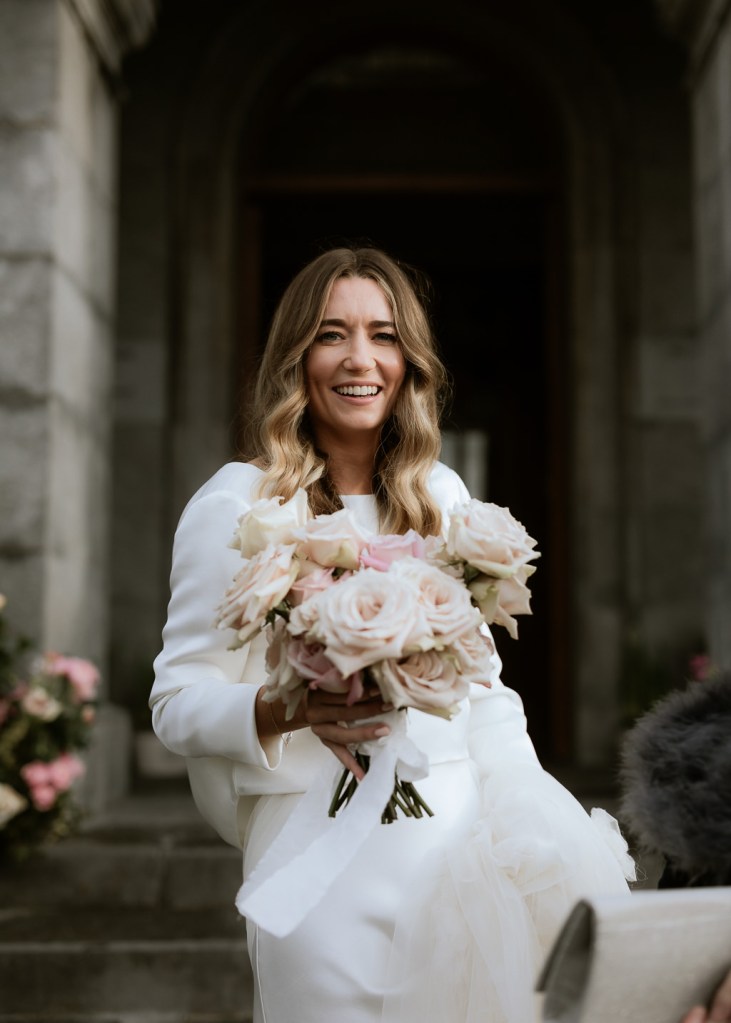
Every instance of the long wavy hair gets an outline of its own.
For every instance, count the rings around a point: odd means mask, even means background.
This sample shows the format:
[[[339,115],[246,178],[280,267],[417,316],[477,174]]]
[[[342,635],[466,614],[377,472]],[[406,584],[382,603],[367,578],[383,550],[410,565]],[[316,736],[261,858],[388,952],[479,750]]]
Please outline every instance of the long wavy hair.
[[[419,290],[424,294],[418,276],[376,248],[335,248],[314,259],[290,283],[276,309],[258,374],[250,416],[248,455],[265,471],[259,496],[291,498],[299,487],[306,489],[312,514],[329,513],[343,507],[328,472],[328,454],[317,449],[309,420],[305,370],[305,359],[320,327],[334,282],[340,278],[366,278],[378,283],[392,307],[396,333],[406,364],[405,376],[388,420],[383,424],[373,471],[373,487],[383,531],[400,534],[412,528],[424,535],[439,534],[442,516],[427,487],[429,474],[440,452],[439,420],[448,389],[447,374],[437,354],[433,335]]]

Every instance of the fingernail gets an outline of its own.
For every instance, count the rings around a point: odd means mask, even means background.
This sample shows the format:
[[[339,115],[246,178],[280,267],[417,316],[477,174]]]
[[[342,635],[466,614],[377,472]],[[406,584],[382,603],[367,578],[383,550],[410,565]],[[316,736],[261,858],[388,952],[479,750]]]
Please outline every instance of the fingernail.
[[[380,738],[386,736],[391,732],[390,728],[386,725],[382,725],[377,728],[374,733],[375,736]]]

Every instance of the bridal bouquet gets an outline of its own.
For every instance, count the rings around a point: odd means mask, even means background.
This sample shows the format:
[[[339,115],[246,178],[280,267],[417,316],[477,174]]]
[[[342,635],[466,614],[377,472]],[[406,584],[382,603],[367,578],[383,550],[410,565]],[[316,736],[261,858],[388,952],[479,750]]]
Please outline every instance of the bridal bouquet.
[[[368,535],[347,509],[308,519],[306,494],[300,490],[289,503],[276,498],[257,501],[240,519],[231,546],[239,550],[245,561],[217,610],[216,627],[235,629],[234,650],[265,629],[268,637],[267,665],[269,672],[264,700],[282,700],[289,720],[309,687],[347,694],[347,703],[354,703],[375,686],[396,711],[409,707],[449,719],[456,714],[472,682],[489,685],[490,659],[495,650],[484,624],[501,624],[517,638],[515,615],[530,613],[530,594],[525,583],[535,569],[528,563],[538,557],[534,541],[506,509],[474,500],[456,507],[449,516],[446,539],[420,536],[412,530],[403,535]],[[411,783],[398,778],[381,820],[391,822],[399,809],[407,815],[431,814]],[[330,808],[331,816],[352,797],[358,782],[344,770]],[[359,763],[367,770],[374,743],[365,743],[354,751]],[[406,730],[402,715],[388,717],[392,728]]]

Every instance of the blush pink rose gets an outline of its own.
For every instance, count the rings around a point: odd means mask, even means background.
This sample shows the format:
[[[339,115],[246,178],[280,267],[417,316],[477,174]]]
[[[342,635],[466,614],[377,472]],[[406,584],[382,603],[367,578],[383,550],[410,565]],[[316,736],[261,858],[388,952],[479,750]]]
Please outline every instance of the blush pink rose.
[[[415,653],[404,659],[389,659],[374,665],[371,670],[384,697],[397,708],[411,707],[451,720],[459,711],[459,703],[469,695],[469,684],[458,670],[454,659],[431,650]]]
[[[307,643],[301,637],[292,639],[288,647],[287,656],[289,663],[300,677],[309,681],[309,688],[319,688],[328,692],[348,694],[347,704],[351,704],[361,698],[364,690],[361,671],[359,671],[348,677],[344,677],[327,657],[323,646],[319,643]]]
[[[381,571],[387,571],[391,564],[405,557],[410,557],[421,559],[425,558],[426,548],[424,539],[412,529],[402,535],[384,535],[373,538],[361,553],[360,559],[362,567],[369,567]]]
[[[328,656],[345,678],[378,661],[390,657],[400,658],[418,650],[433,647],[434,640],[421,604],[417,587],[407,578],[366,568],[309,600],[294,611],[290,621],[290,631],[304,633],[308,641],[316,640],[324,645]]]
[[[334,513],[316,516],[308,521],[304,527],[293,533],[299,542],[297,550],[298,557],[312,561],[325,568],[341,568],[353,570],[358,569],[360,554],[370,538],[361,528],[349,509],[342,509]]]
[[[295,547],[291,545],[270,546],[254,557],[246,561],[235,577],[232,584],[218,608],[215,623],[218,629],[234,628],[237,634],[231,649],[240,648],[264,627],[267,614],[283,601],[296,577],[297,567],[293,560]]]
[[[324,568],[307,561],[304,565],[305,572],[300,564],[298,577],[290,588],[288,600],[292,606],[297,606],[314,595],[334,585],[336,581],[333,576],[334,568]]]
[[[456,658],[460,672],[465,681],[491,687],[490,677],[493,670],[493,659],[497,656],[492,636],[479,630],[461,636],[449,649]]]
[[[271,629],[266,632],[268,644],[265,662],[268,671],[263,699],[270,703],[279,700],[286,706],[285,718],[290,721],[306,690],[302,680],[293,669],[287,658],[287,650],[289,639],[284,619],[278,618]]]
[[[98,669],[88,660],[75,657],[67,657],[52,653],[47,655],[44,661],[44,669],[50,674],[68,677],[78,702],[88,702],[95,698],[100,676]]]
[[[460,636],[479,627],[482,619],[479,610],[473,606],[469,592],[461,582],[432,565],[413,558],[405,558],[395,563],[388,574],[390,578],[404,577],[412,582],[418,593],[418,598],[425,615],[428,626],[435,639],[435,645],[440,648],[451,644]]]

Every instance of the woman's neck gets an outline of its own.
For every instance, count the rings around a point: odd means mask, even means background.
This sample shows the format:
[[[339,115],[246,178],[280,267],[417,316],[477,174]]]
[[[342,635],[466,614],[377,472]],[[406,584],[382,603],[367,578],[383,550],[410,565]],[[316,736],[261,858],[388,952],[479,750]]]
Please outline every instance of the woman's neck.
[[[328,473],[337,493],[347,495],[356,495],[371,494],[376,451],[375,447],[360,445],[356,447],[330,443],[326,449],[328,457]]]

